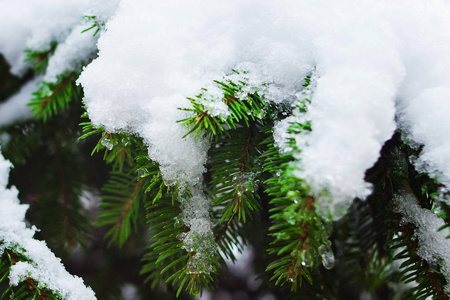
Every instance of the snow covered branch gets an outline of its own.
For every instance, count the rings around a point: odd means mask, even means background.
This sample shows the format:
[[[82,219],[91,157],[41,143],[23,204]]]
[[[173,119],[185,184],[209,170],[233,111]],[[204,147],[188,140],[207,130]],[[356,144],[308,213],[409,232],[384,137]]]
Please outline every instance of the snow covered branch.
[[[9,171],[11,164],[0,155],[0,203],[1,207],[0,214],[0,257],[6,251],[11,250],[26,258],[26,261],[18,261],[11,268],[9,275],[10,285],[15,286],[26,280],[33,279],[39,288],[43,288],[50,289],[65,300],[96,299],[93,291],[89,288],[85,286],[82,279],[72,275],[67,272],[61,262],[47,247],[45,242],[33,239],[33,236],[37,230],[34,226],[30,228],[25,224],[25,214],[29,205],[20,204],[18,198],[18,192],[15,187],[7,188]]]

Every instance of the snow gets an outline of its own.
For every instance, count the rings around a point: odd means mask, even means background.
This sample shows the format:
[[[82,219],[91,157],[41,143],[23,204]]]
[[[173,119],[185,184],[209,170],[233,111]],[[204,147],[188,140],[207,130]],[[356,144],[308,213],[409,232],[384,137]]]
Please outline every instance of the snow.
[[[0,27],[9,29],[0,31],[0,51],[5,57],[12,67],[12,72],[16,74],[22,74],[30,64],[24,62],[25,56],[24,50],[29,49],[36,51],[44,51],[49,49],[52,41],[61,42],[66,38],[72,27],[79,23],[83,16],[83,11],[89,2],[89,0],[66,1],[48,0],[44,1],[34,0],[22,0],[12,1],[2,0],[0,3],[2,8],[0,11]]]
[[[81,69],[82,63],[94,58],[97,48],[96,43],[99,35],[93,36],[94,29],[85,33],[80,33],[89,26],[86,24],[82,24],[74,27],[63,43],[59,44],[54,53],[49,60],[47,69],[45,74],[44,81],[49,82],[57,82],[57,76],[69,71]]]
[[[440,266],[440,271],[444,276],[447,282],[446,288],[446,292],[450,293],[450,252],[447,250],[450,249],[450,240],[446,239],[450,232],[448,228],[438,231],[445,224],[444,220],[437,217],[434,213],[427,209],[422,208],[418,205],[414,196],[404,193],[403,195],[394,197],[394,202],[396,206],[396,211],[402,214],[402,222],[416,225],[415,236],[418,241],[418,248],[416,253],[429,264],[433,267]]]
[[[101,22],[107,22],[114,14],[121,0],[92,0],[89,2],[89,6],[85,12],[85,15],[90,16],[94,16]]]
[[[317,199],[319,208],[327,207],[336,219],[342,216],[355,197],[364,199],[372,192],[372,186],[364,180],[365,172],[377,161],[381,148],[398,127],[412,146],[423,146],[423,151],[414,163],[418,171],[428,173],[450,188],[450,91],[450,13],[446,2],[439,0],[378,0],[305,0],[301,1],[245,0],[210,1],[80,0],[57,1],[53,0],[0,0],[0,27],[9,29],[0,31],[0,50],[10,65],[13,73],[21,75],[30,67],[23,50],[48,51],[53,41],[59,44],[50,59],[45,77],[29,82],[22,90],[0,106],[0,127],[30,115],[25,105],[39,80],[55,82],[60,74],[78,69],[98,53],[98,57],[84,69],[78,81],[83,87],[87,109],[92,122],[110,132],[125,132],[141,136],[147,145],[149,156],[159,164],[165,183],[193,195],[181,200],[183,212],[179,219],[191,230],[181,236],[186,251],[196,251],[190,262],[203,272],[211,272],[212,266],[204,263],[217,251],[212,232],[209,201],[201,190],[210,143],[205,139],[182,138],[188,130],[176,121],[192,116],[179,108],[190,108],[188,98],[203,93],[202,103],[212,115],[225,117],[230,114],[221,99],[223,93],[213,80],[244,80],[247,84],[240,96],[256,91],[278,106],[294,105],[306,97],[311,101],[305,114],[294,108],[292,115],[275,124],[274,139],[281,152],[293,152],[295,159],[294,175],[307,181]],[[20,243],[33,263],[19,262],[13,268],[9,279],[15,284],[30,272],[33,278],[46,283],[69,299],[94,299],[93,291],[85,288],[81,280],[66,273],[60,261],[46,248],[45,243],[31,239],[37,229],[25,227],[24,218],[27,206],[19,204],[16,188],[6,189],[9,163],[0,157],[0,190],[4,208],[0,212],[0,236],[4,242],[0,251]],[[449,245],[444,233],[435,230],[444,223],[430,212],[419,207],[409,195],[395,201],[406,222],[418,226],[419,255],[433,265],[443,260],[443,272],[450,283]],[[290,122],[311,122],[312,132],[297,134],[287,134]],[[92,36],[96,29],[80,33],[92,24],[84,15],[95,16],[99,24],[106,23],[99,36]],[[327,247],[321,247],[324,267],[333,267],[334,258]],[[302,88],[304,78],[314,72],[314,84],[306,90]],[[298,152],[286,142],[293,137]],[[111,141],[104,139],[104,147],[112,147]]]
[[[237,69],[248,83],[248,91],[260,90],[268,100],[281,106],[295,104],[295,99],[302,96],[302,79],[314,72],[317,77],[307,114],[295,114],[276,125],[275,139],[282,151],[292,151],[286,143],[288,122],[311,121],[312,132],[294,136],[299,152],[294,154],[296,159],[295,175],[306,180],[322,206],[330,205],[335,218],[339,218],[355,197],[366,198],[371,192],[372,186],[364,180],[365,172],[377,161],[381,147],[399,127],[413,144],[424,145],[422,154],[416,162],[416,168],[438,178],[443,183],[450,187],[450,122],[446,117],[450,112],[450,17],[446,1],[400,0],[396,1],[346,0],[261,1],[243,0],[214,1],[198,0],[187,1],[163,0],[70,1],[63,4],[53,0],[41,1],[24,0],[9,2],[3,0],[0,23],[14,30],[0,32],[0,49],[17,74],[24,70],[23,49],[47,50],[52,40],[61,43],[50,61],[46,80],[54,80],[59,73],[76,68],[95,51],[95,39],[88,33],[77,35],[83,24],[82,15],[96,15],[107,24],[98,41],[99,56],[84,69],[78,81],[84,89],[86,106],[92,122],[110,132],[127,132],[141,136],[148,146],[150,157],[159,163],[166,183],[189,189],[202,185],[209,142],[201,139],[182,138],[187,130],[175,121],[189,117],[190,113],[177,109],[191,107],[187,98],[202,93],[208,98],[201,101],[213,115],[227,116],[228,112],[221,101],[221,90],[212,81],[241,78],[230,70]],[[194,195],[192,199],[206,204],[198,214],[203,215],[208,209],[203,195]],[[209,222],[206,217],[197,222],[204,224]],[[23,17],[17,18],[18,10]]]
[[[233,1],[214,3],[204,0],[184,2],[174,1],[161,1],[151,2],[122,0],[115,16],[107,24],[108,31],[99,39],[99,57],[86,67],[79,80],[84,90],[88,112],[94,124],[103,125],[109,132],[124,131],[140,134],[148,145],[150,156],[161,164],[164,177],[171,183],[179,182],[198,183],[204,168],[208,144],[182,137],[186,130],[174,122],[187,116],[178,107],[190,107],[186,97],[194,97],[205,87],[210,101],[203,104],[215,115],[227,115],[220,101],[220,89],[214,87],[212,81],[227,78],[233,69],[246,72],[251,88],[269,87],[264,92],[268,100],[280,104],[291,104],[300,91],[303,78],[315,69],[318,77],[317,85],[307,117],[312,123],[312,133],[298,137],[297,142],[304,148],[297,156],[299,163],[297,176],[306,179],[316,194],[323,195],[324,189],[328,195],[323,201],[332,201],[335,206],[348,206],[355,197],[364,198],[371,193],[371,187],[364,179],[365,171],[375,163],[383,143],[391,137],[397,126],[395,120],[398,104],[413,83],[404,81],[412,77],[407,72],[426,78],[433,75],[421,72],[420,65],[414,65],[407,54],[411,47],[420,56],[422,51],[443,54],[439,46],[450,40],[446,34],[435,33],[441,40],[436,50],[432,43],[420,48],[421,36],[416,35],[424,25],[428,35],[433,36],[434,32],[450,32],[450,26],[447,9],[441,1],[433,1],[424,7],[422,1],[359,1],[349,0],[336,3],[329,0],[309,1]]]
[[[2,208],[0,211],[0,241],[2,242],[0,246],[0,256],[7,249],[13,249],[31,260],[30,262],[19,262],[12,266],[9,278],[11,285],[17,285],[28,276],[37,281],[39,287],[46,287],[61,294],[63,300],[71,300],[86,299],[84,300],[96,299],[93,291],[89,288],[85,286],[82,279],[67,273],[59,258],[56,257],[47,247],[44,241],[33,240],[33,235],[38,229],[34,227],[28,228],[25,223],[25,214],[29,206],[20,204],[18,198],[18,191],[15,187],[7,188],[8,179],[11,163],[5,159],[0,154],[0,204]]]
[[[81,34],[82,30],[91,27],[82,16],[96,14],[102,20],[106,21],[113,15],[119,1],[95,0],[68,0],[64,1],[54,0],[18,0],[14,1],[0,0],[0,28],[8,29],[0,31],[0,51],[11,66],[11,72],[20,76],[31,66],[29,62],[25,62],[26,55],[24,50],[41,51],[49,50],[52,42],[56,42],[62,45],[52,64],[56,68],[51,70],[49,77],[53,80],[56,75],[78,65],[80,61],[89,57],[95,49],[96,39],[92,38],[93,31]],[[66,60],[61,59],[64,54]]]
[[[6,126],[10,125],[15,122],[26,119],[31,118],[32,114],[30,107],[27,106],[27,104],[33,96],[32,93],[36,91],[39,87],[40,82],[42,79],[42,77],[38,77],[28,82],[21,88],[19,92],[9,98],[8,98],[6,102],[0,104],[0,126]]]

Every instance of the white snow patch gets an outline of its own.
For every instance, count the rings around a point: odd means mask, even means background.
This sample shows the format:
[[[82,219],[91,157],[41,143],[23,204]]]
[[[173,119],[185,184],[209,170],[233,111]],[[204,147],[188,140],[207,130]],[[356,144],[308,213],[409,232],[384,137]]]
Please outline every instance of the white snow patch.
[[[37,0],[23,0],[11,1],[1,0],[0,21],[0,28],[6,29],[0,31],[0,51],[11,65],[11,71],[16,74],[22,74],[30,64],[24,62],[25,56],[24,50],[29,49],[35,51],[44,51],[49,49],[51,42],[63,42],[72,28],[82,20],[83,13],[90,0],[77,0],[69,1],[47,0],[43,1]]]
[[[12,1],[0,0],[0,28],[6,29],[0,31],[0,52],[11,66],[11,73],[21,75],[30,67],[30,62],[25,62],[26,55],[24,50],[41,51],[49,51],[52,41],[62,45],[53,61],[49,75],[49,80],[53,81],[55,76],[71,68],[78,66],[79,62],[89,57],[96,46],[96,39],[91,37],[95,30],[82,34],[81,31],[91,26],[82,16],[89,15],[97,15],[100,21],[107,21],[115,11],[119,0],[110,1],[104,0],[68,0],[64,1],[54,0],[18,0]]]
[[[86,24],[82,24],[74,27],[63,43],[59,44],[54,53],[49,60],[47,69],[44,77],[44,81],[49,82],[57,82],[57,76],[69,71],[80,69],[83,63],[93,58],[97,49],[96,43],[99,35],[93,36],[92,32],[80,33],[89,26]]]

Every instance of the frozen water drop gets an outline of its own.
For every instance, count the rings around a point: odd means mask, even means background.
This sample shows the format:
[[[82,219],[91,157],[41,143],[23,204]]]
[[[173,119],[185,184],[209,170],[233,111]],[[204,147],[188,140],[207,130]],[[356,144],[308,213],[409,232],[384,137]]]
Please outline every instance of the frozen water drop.
[[[302,251],[301,256],[300,254],[301,258],[301,261],[302,259],[301,265],[305,267],[310,267],[311,265],[311,261],[310,257],[307,252],[307,251],[303,250],[305,251]]]
[[[335,263],[335,259],[334,255],[332,251],[328,246],[322,245],[321,245],[318,250],[322,258],[322,262],[323,266],[327,269],[329,269],[333,268]]]
[[[113,146],[113,145],[110,139],[106,138],[104,138],[103,140],[102,138],[101,144],[109,150],[112,150]]]

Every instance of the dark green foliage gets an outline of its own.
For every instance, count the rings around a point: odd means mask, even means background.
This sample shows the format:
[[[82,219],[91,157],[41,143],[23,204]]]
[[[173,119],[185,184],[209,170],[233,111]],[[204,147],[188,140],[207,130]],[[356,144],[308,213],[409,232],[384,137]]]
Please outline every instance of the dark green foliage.
[[[80,123],[86,133],[79,139],[84,139],[95,134],[102,134],[94,149],[91,154],[104,150],[104,160],[108,163],[112,165],[112,169],[109,181],[103,187],[102,201],[99,206],[101,209],[98,215],[97,226],[106,226],[110,227],[104,237],[109,240],[109,245],[114,243],[121,247],[125,243],[132,232],[137,230],[138,222],[142,228],[144,222],[143,213],[140,208],[143,206],[146,198],[144,182],[140,178],[138,171],[142,166],[136,163],[139,151],[146,151],[141,139],[120,134],[111,134],[107,133],[101,128],[96,128],[89,122]],[[148,156],[143,154],[143,159],[149,161]],[[159,171],[156,165],[153,170]]]
[[[79,132],[75,124],[68,128],[66,122],[75,117],[67,114],[65,120],[59,119],[49,120],[47,124],[31,121],[22,125],[9,128],[5,132],[14,137],[9,143],[2,148],[3,155],[12,161],[16,167],[11,171],[10,181],[21,190],[21,198],[31,205],[29,212],[29,218],[43,230],[38,235],[45,238],[51,245],[68,246],[74,246],[79,243],[84,244],[89,237],[90,220],[88,214],[82,204],[83,191],[88,186],[89,178],[80,175],[86,165],[79,150],[72,146],[77,142],[72,131]],[[54,223],[46,222],[51,219]],[[54,130],[61,127],[61,130]]]
[[[164,281],[176,287],[176,294],[179,295],[184,289],[193,295],[201,292],[202,288],[210,286],[213,281],[212,274],[198,272],[190,262],[190,258],[194,253],[185,250],[180,236],[188,230],[181,220],[174,222],[181,215],[179,194],[176,187],[170,187],[166,186],[161,176],[158,165],[148,157],[147,150],[141,139],[121,134],[107,133],[101,128],[96,128],[88,122],[82,124],[87,133],[81,137],[83,138],[100,133],[101,137],[94,149],[94,153],[105,149],[104,160],[113,165],[113,171],[110,175],[110,181],[104,186],[100,213],[98,217],[97,225],[110,227],[104,238],[109,238],[109,244],[115,244],[122,246],[130,236],[133,228],[137,231],[136,226],[145,227],[142,217],[143,207],[148,211],[146,218],[149,225],[151,234],[149,246],[143,258],[145,263],[140,273],[147,275],[147,280],[155,290]],[[109,150],[105,145],[110,146]]]
[[[213,282],[213,274],[204,273],[200,273],[196,271],[194,266],[190,264],[189,256],[194,254],[190,252],[186,255],[186,250],[183,249],[183,243],[179,237],[188,230],[181,220],[177,220],[181,212],[179,205],[174,204],[172,197],[164,196],[159,199],[157,203],[147,205],[148,212],[147,217],[152,234],[150,247],[143,259],[146,263],[143,267],[141,272],[148,275],[146,281],[150,282],[152,287],[156,288],[159,283],[163,282],[170,283],[177,288],[177,297],[184,288],[188,292],[193,295],[200,293],[203,287],[210,289]]]
[[[142,204],[142,199],[143,194],[141,190],[142,181],[136,181],[134,177],[119,173],[112,173],[109,181],[103,188],[104,194],[102,197],[102,202],[100,205],[101,210],[98,215],[97,226],[112,226],[105,235],[105,238],[109,239],[109,244],[116,243],[121,247],[131,234],[132,228],[136,228],[140,212],[139,208]]]
[[[374,167],[367,171],[367,180],[374,184],[374,193],[364,202],[357,201],[350,209],[348,215],[337,224],[340,232],[339,240],[347,241],[341,247],[337,258],[343,260],[343,266],[340,270],[344,276],[344,280],[352,280],[355,285],[355,289],[364,292],[374,291],[377,299],[395,298],[410,299],[425,299],[429,297],[436,299],[449,299],[444,289],[446,282],[438,268],[433,268],[422,258],[416,252],[419,245],[415,231],[418,229],[412,224],[402,222],[402,215],[396,212],[393,198],[406,191],[417,199],[423,198],[417,202],[426,207],[430,203],[434,188],[429,185],[433,181],[424,174],[417,174],[408,158],[412,150],[401,141],[400,134],[396,133],[391,140],[386,143],[381,152],[381,157]],[[398,285],[393,289],[388,286],[387,282]],[[418,283],[409,288],[405,284]],[[414,192],[410,185],[415,185]],[[428,193],[422,193],[425,189]]]
[[[261,173],[262,169],[258,158],[261,154],[259,147],[258,139],[261,139],[261,126],[260,122],[252,121],[249,127],[242,127],[231,130],[227,130],[227,134],[220,137],[217,143],[212,145],[209,155],[212,159],[210,165],[211,180],[210,185],[212,188],[210,195],[213,200],[213,204],[217,207],[221,207],[221,222],[230,222],[235,216],[240,221],[246,222],[248,216],[251,217],[253,212],[259,210],[259,195],[255,192],[258,188],[258,178]]]
[[[335,239],[341,241],[338,245],[337,259],[342,261],[338,267],[344,281],[351,282],[354,286],[355,293],[373,292],[378,299],[391,298],[395,291],[398,297],[401,295],[401,290],[393,291],[386,286],[386,280],[399,284],[400,271],[393,267],[394,254],[391,248],[391,241],[396,233],[394,225],[398,222],[392,214],[392,198],[395,192],[400,186],[404,170],[399,161],[399,135],[397,134],[383,146],[379,160],[366,174],[366,180],[374,184],[374,193],[365,201],[355,201],[345,216],[335,225],[336,233]]]

